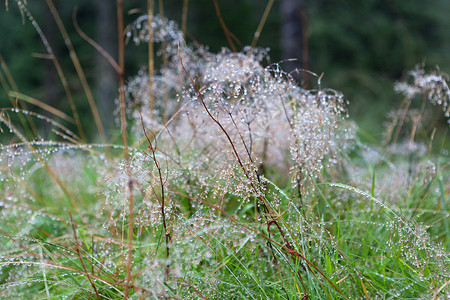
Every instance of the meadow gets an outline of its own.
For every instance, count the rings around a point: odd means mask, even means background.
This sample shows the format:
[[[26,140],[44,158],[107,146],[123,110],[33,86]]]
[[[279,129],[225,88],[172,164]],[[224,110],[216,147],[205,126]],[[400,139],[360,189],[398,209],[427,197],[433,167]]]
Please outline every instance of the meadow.
[[[0,125],[2,140],[0,157],[0,298],[20,299],[445,299],[450,297],[450,212],[447,206],[450,189],[450,162],[446,138],[448,123],[435,129],[429,126],[438,115],[450,120],[450,95],[448,74],[419,65],[393,86],[402,100],[401,107],[394,107],[386,123],[382,141],[371,144],[361,141],[358,126],[348,114],[349,103],[341,92],[325,87],[321,82],[324,75],[305,70],[313,83],[310,89],[301,88],[279,63],[270,62],[268,50],[249,46],[238,52],[226,49],[214,54],[204,46],[186,43],[177,24],[157,15],[144,15],[122,30],[121,35],[132,43],[150,46],[149,60],[133,78],[123,77],[125,38],[119,44],[119,61],[113,61],[121,87],[117,93],[117,111],[114,115],[120,138],[114,142],[88,143],[81,135],[83,123],[73,105],[71,115],[15,90],[13,81],[7,76],[0,78],[11,100],[11,107],[1,108]],[[39,33],[39,26],[24,4],[20,9]],[[97,109],[92,102],[92,114],[101,132]],[[43,138],[39,129],[46,125],[52,134]],[[76,64],[75,50],[69,48],[72,61]],[[156,59],[162,62],[157,68],[153,63]],[[34,106],[46,113],[34,112]]]

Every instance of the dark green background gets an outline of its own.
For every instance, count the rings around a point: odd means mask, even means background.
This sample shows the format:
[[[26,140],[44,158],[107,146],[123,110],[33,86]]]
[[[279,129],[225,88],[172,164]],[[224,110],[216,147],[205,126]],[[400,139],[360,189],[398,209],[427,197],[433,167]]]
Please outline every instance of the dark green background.
[[[324,73],[322,85],[342,91],[350,102],[350,117],[358,122],[362,129],[377,140],[381,135],[386,113],[399,105],[403,97],[393,92],[393,83],[416,65],[423,63],[431,70],[437,65],[446,73],[450,73],[450,0],[430,0],[426,1],[412,0],[337,0],[333,1],[317,0],[306,0],[305,7],[308,19],[309,69],[317,74]],[[46,53],[35,30],[26,18],[24,22],[14,1],[9,1],[9,10],[6,12],[3,2],[0,11],[0,53],[5,60],[21,92],[44,101],[47,94],[43,82],[49,64],[44,59],[35,57],[34,53]],[[97,54],[93,48],[79,37],[72,26],[72,11],[77,5],[79,23],[85,32],[96,40],[98,34],[96,21],[98,6],[91,1],[82,0],[78,1],[55,1],[93,89],[96,88],[95,58]],[[215,12],[213,0],[189,0],[187,29],[191,37],[201,44],[208,45],[211,51],[219,51],[221,47],[228,47],[227,42]],[[239,48],[250,44],[266,5],[266,1],[256,0],[219,0],[223,18],[230,30],[240,41]],[[53,46],[67,76],[84,123],[91,138],[95,139],[96,134],[89,107],[61,36],[53,34]],[[280,30],[282,18],[280,11],[280,1],[275,1],[268,20],[263,30],[258,46],[270,48],[272,62],[281,61]],[[141,66],[147,64],[147,50],[145,46],[137,46],[129,44],[127,48],[127,77],[134,75]],[[44,0],[29,1],[28,6],[38,23],[47,31],[52,27],[48,20],[51,16]],[[181,28],[182,0],[165,0],[164,5],[165,15],[179,23]],[[141,9],[140,14],[125,15],[127,25],[146,11],[145,1],[125,1],[125,10],[129,11],[136,8]],[[62,99],[50,104],[66,112],[70,111],[60,83],[55,81],[55,91]],[[0,92],[0,107],[12,106],[3,89]],[[441,114],[439,124],[445,128],[447,122]],[[113,25],[112,31],[117,31]]]

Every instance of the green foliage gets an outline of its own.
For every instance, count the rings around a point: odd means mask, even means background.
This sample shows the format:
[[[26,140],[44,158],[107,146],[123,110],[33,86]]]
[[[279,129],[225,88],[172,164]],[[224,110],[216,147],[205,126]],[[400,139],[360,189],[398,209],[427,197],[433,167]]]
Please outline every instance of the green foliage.
[[[163,298],[200,299],[261,299],[440,298],[450,296],[450,224],[448,207],[450,163],[447,150],[434,139],[436,131],[445,137],[446,130],[429,128],[429,120],[449,113],[448,76],[439,71],[427,72],[418,67],[409,73],[410,78],[395,85],[405,98],[400,108],[393,113],[384,133],[384,145],[377,146],[358,140],[358,127],[346,117],[346,105],[342,94],[323,86],[309,90],[301,89],[276,63],[265,67],[267,51],[251,47],[235,53],[225,49],[215,54],[206,48],[183,43],[183,34],[176,25],[164,18],[154,17],[151,36],[145,16],[132,23],[124,34],[136,43],[154,43],[163,65],[150,74],[143,67],[123,88],[128,105],[121,106],[124,144],[89,144],[64,125],[70,121],[46,116],[24,109],[3,109],[0,113],[1,138],[8,141],[0,147],[0,232],[0,297],[5,298],[50,299],[64,298],[83,299]],[[372,34],[388,34],[389,22],[378,1],[347,3],[346,9],[374,10]],[[345,59],[344,49],[366,47],[356,36],[346,35],[347,39],[337,41]],[[367,47],[381,62],[384,41]],[[46,124],[55,135],[45,140],[39,136],[39,124]],[[355,59],[355,63],[380,68],[377,61]],[[373,86],[369,78],[363,78],[360,89]],[[341,5],[331,4],[326,9],[345,9]],[[42,105],[41,109],[60,115]],[[439,109],[429,109],[430,103]]]
[[[429,66],[439,65],[447,74],[450,69],[449,42],[446,36],[450,22],[447,16],[450,12],[450,5],[448,1],[332,1],[310,1],[307,8],[310,13],[310,33],[311,69],[317,72],[326,72],[323,81],[327,86],[341,90],[351,102],[350,113],[364,130],[370,131],[370,135],[377,135],[383,130],[382,121],[393,105],[399,105],[398,96],[392,90],[392,82],[398,80],[404,71],[411,69],[418,63],[425,62]]]

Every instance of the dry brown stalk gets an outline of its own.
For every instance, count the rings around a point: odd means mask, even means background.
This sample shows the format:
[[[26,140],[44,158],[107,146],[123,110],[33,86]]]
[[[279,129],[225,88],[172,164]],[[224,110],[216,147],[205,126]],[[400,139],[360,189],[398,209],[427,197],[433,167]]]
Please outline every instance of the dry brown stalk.
[[[81,254],[79,249],[79,245],[75,226],[71,212],[69,210],[69,214],[72,226],[75,242],[75,249],[78,257],[80,261],[84,271],[84,273],[87,277],[92,287],[93,288],[97,298],[98,299],[100,300],[100,297],[97,289],[90,276],[88,271],[87,270],[84,262],[81,256]]]
[[[154,68],[154,58],[153,35],[153,30],[152,25],[154,9],[154,0],[147,0],[148,14],[148,19],[147,19],[149,30],[148,53],[148,76],[149,80],[148,84],[149,88],[149,97],[148,101],[149,105],[149,114],[151,118],[153,118],[154,100],[153,78]]]
[[[224,21],[221,14],[219,5],[217,0],[214,0],[214,4],[217,16],[224,32],[227,40],[233,52],[237,52],[237,50],[232,40],[231,35],[231,34]]]
[[[119,67],[118,72],[119,88],[120,110],[121,129],[122,141],[124,149],[123,153],[126,163],[126,172],[129,177],[131,175],[128,144],[126,115],[125,106],[126,106],[125,99],[125,82],[124,78],[125,64],[125,49],[124,30],[123,7],[123,0],[117,0],[117,13],[118,35],[118,65]],[[128,180],[128,239],[127,248],[126,271],[125,294],[125,299],[128,299],[131,287],[132,287],[132,258],[133,244],[132,246],[134,216],[133,213],[134,205],[133,200],[133,181],[131,177]]]
[[[52,0],[45,0],[57,25],[60,32],[64,39],[66,45],[69,51],[70,56],[77,73],[82,85],[84,91],[89,103],[90,107],[92,113],[102,141],[104,143],[106,143],[106,137],[104,129],[101,120],[92,92],[88,83],[82,67],[80,63],[70,38],[60,17],[60,16],[55,7]]]

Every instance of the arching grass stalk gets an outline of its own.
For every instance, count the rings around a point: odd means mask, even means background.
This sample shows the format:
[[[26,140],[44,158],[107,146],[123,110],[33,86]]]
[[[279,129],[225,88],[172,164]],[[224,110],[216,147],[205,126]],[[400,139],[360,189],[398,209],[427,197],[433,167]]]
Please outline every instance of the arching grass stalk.
[[[10,94],[12,92],[19,92],[19,89],[8,67],[1,54],[0,55],[0,64],[1,68],[5,74],[7,80],[6,81],[1,72],[0,73],[0,83],[3,87],[10,100],[13,108],[18,108],[19,104],[17,100],[13,98]],[[36,125],[31,117],[27,115],[24,117],[20,115],[20,120],[27,132],[32,132],[34,136],[38,136],[38,130]],[[26,103],[20,103],[20,107],[26,110],[28,110]],[[9,88],[8,83],[11,87],[11,89]]]
[[[19,1],[17,1],[21,12],[25,13],[28,18],[31,22],[39,36],[45,47],[47,52],[55,67],[59,76],[69,102],[76,125],[80,135],[83,140],[86,140],[86,136],[82,126],[78,112],[71,92],[68,83],[61,66],[49,42],[43,32],[31,13],[26,6]]]
[[[70,56],[77,73],[90,106],[91,111],[93,115],[100,137],[103,143],[107,143],[105,132],[101,120],[92,92],[88,83],[83,69],[80,63],[70,38],[61,19],[59,14],[56,9],[52,0],[46,0],[46,2],[62,36],[69,51]]]
[[[226,37],[228,43],[233,52],[237,52],[237,49],[233,42],[231,37],[231,33],[225,23],[221,15],[221,13],[219,5],[217,0],[213,0],[217,16],[220,22],[222,28]]]
[[[4,117],[4,112],[0,110],[0,122],[6,125],[10,130],[12,132],[23,142],[38,159],[43,165],[56,184],[59,186],[67,198],[69,202],[76,211],[78,211],[78,205],[76,201],[74,196],[63,182],[56,176],[55,172],[51,169],[49,165],[33,146],[32,143],[28,142],[24,136],[20,133],[10,121]]]

